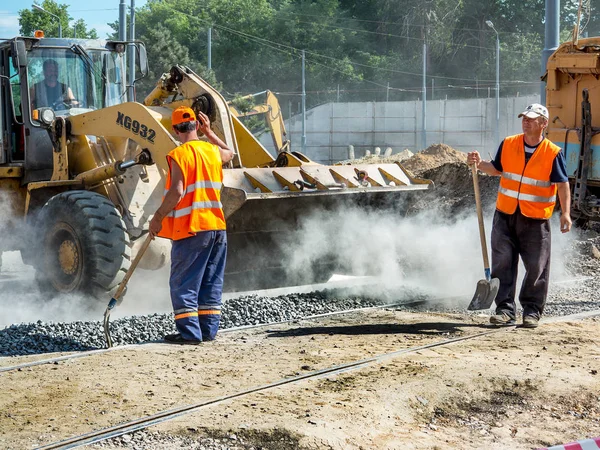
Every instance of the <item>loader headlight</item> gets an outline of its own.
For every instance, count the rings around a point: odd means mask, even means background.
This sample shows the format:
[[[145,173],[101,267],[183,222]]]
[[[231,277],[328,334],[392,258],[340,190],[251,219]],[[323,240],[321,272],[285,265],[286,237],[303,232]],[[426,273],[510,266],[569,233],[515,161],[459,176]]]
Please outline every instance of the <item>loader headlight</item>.
[[[32,116],[33,120],[40,122],[47,126],[51,125],[55,119],[55,114],[52,108],[40,108],[32,111]]]
[[[40,110],[39,118],[41,122],[48,126],[52,124],[55,119],[55,115],[54,111],[50,108],[44,108]]]

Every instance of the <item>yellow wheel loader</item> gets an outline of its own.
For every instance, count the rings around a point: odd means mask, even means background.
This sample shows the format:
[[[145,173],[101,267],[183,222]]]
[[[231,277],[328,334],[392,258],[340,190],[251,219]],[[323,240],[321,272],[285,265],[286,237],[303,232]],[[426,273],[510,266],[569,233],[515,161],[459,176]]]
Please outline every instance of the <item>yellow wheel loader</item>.
[[[283,151],[274,158],[230,111],[224,97],[188,68],[176,65],[161,77],[143,103],[126,102],[125,52],[128,44],[135,46],[141,76],[148,71],[144,44],[113,41],[19,37],[0,43],[1,73],[0,193],[6,217],[0,251],[20,250],[25,262],[35,267],[39,283],[51,292],[81,292],[94,296],[104,296],[119,284],[147,230],[149,221],[161,201],[167,169],[166,154],[178,145],[171,132],[171,111],[182,104],[207,114],[216,133],[235,151],[235,157],[224,172],[223,204],[226,216],[229,245],[225,284],[228,290],[255,289],[327,280],[336,266],[335,254],[312,262],[303,270],[289,271],[286,249],[304,239],[295,231],[303,218],[316,211],[335,210],[340,204],[365,205],[386,201],[402,193],[432,188],[432,182],[413,178],[398,164],[322,166],[299,153]],[[165,240],[156,239],[143,259],[147,269],[156,269],[165,263]]]
[[[266,91],[242,97],[237,100],[253,99],[258,96],[265,96],[264,103],[255,105],[249,111],[239,111],[230,101],[229,106],[232,113],[235,117],[250,117],[259,115],[263,115],[264,119],[272,138],[274,147],[277,154],[291,151],[291,143],[288,138],[282,113],[278,99],[272,91],[266,89]]]

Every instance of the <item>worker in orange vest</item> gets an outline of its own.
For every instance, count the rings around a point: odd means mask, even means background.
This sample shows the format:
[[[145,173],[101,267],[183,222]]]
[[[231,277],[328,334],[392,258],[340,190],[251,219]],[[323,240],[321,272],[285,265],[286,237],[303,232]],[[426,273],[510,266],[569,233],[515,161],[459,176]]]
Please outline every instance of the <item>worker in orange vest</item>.
[[[170,286],[171,297],[178,333],[166,335],[164,339],[167,343],[196,345],[203,341],[214,340],[219,327],[222,299],[222,292],[227,249],[226,224],[221,202],[221,191],[223,179],[222,165],[233,159],[233,151],[211,130],[208,115],[198,112],[198,121],[193,110],[187,107],[179,107],[173,111],[171,120],[174,133],[182,144],[167,154],[167,160],[169,167],[164,198],[149,224],[150,235],[172,239]],[[199,140],[198,129],[202,132],[209,142]]]
[[[491,240],[492,252],[492,266],[491,277],[500,279],[500,286],[496,299],[496,310],[489,322],[495,325],[514,325],[516,316],[515,296],[519,255],[522,259],[526,271],[519,295],[519,300],[523,309],[523,328],[537,328],[545,306],[549,282],[551,243],[549,219],[552,215],[558,193],[561,208],[560,227],[563,234],[571,230],[570,203],[570,192],[564,151],[543,136],[548,123],[548,111],[542,104],[531,104],[517,117],[522,118],[523,133],[504,138],[493,161],[483,161],[477,151],[468,153],[467,164],[475,164],[482,172],[501,177],[493,223]]]

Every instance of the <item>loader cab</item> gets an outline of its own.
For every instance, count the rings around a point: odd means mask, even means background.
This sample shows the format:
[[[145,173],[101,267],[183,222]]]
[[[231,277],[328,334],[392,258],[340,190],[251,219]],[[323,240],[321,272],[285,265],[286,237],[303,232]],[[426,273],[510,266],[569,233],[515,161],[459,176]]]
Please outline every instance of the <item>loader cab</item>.
[[[96,40],[18,37],[0,44],[0,50],[3,80],[1,92],[2,152],[0,163],[21,162],[24,168],[24,183],[49,180],[52,173],[52,145],[48,132],[48,120],[43,121],[41,117],[66,117],[127,102],[126,57],[127,43],[112,41]],[[146,68],[145,49],[141,43],[135,43],[139,62],[138,67]],[[50,114],[39,115],[42,109],[51,110]]]
[[[100,48],[86,48],[79,44],[74,43],[69,47],[34,47],[28,53],[27,81],[31,110],[50,106],[57,116],[67,116],[115,105],[126,101],[127,89],[125,75],[125,55],[123,50]],[[35,117],[30,118],[35,124]],[[122,49],[126,47],[121,43]]]

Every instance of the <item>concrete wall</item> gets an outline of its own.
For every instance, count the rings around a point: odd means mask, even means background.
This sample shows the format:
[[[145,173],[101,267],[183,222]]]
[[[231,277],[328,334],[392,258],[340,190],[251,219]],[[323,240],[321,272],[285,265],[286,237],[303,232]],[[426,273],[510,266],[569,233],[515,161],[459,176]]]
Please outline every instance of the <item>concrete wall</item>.
[[[496,104],[495,98],[460,100],[435,100],[427,102],[426,135],[426,146],[421,142],[422,122],[422,101],[394,102],[330,103],[307,110],[306,125],[307,147],[305,153],[313,160],[324,163],[332,163],[348,158],[348,145],[354,145],[356,157],[364,156],[366,149],[373,151],[374,147],[381,147],[382,154],[386,147],[391,147],[396,154],[406,148],[414,153],[434,143],[444,143],[462,151],[478,150],[487,158],[494,154],[499,143],[495,138]],[[500,98],[500,138],[521,132],[521,121],[516,116],[525,109],[528,104],[540,101],[540,96]],[[302,118],[298,114],[285,123],[292,142],[292,150],[301,152]],[[273,147],[270,136],[264,134],[260,140],[271,152]]]

